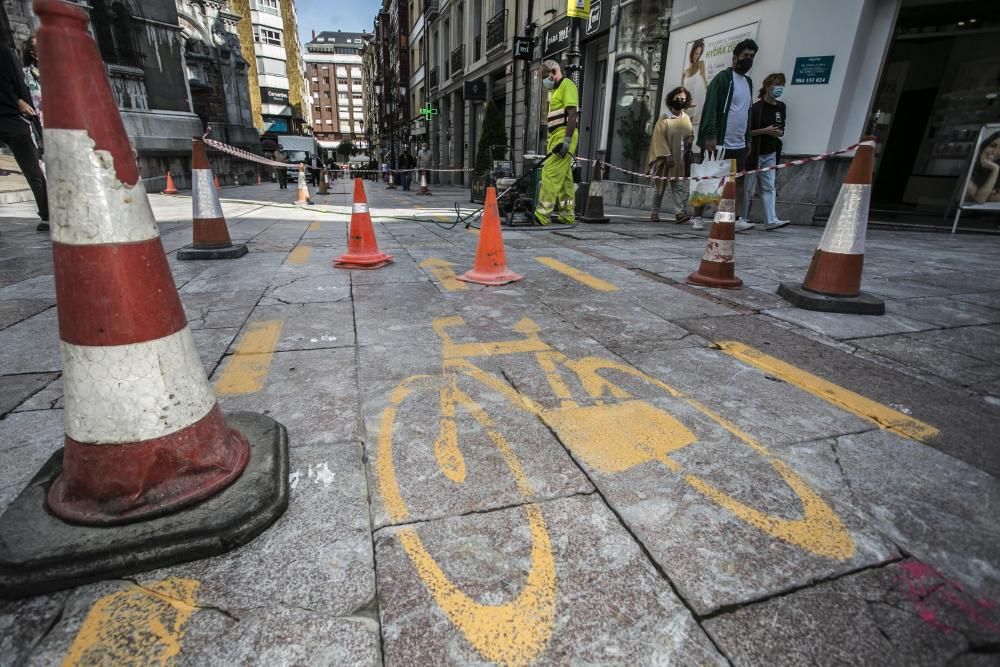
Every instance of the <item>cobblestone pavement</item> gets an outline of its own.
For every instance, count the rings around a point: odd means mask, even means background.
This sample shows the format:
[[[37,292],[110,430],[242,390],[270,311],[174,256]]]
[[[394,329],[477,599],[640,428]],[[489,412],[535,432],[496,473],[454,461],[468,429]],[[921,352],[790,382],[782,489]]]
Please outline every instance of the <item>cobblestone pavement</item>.
[[[460,664],[996,664],[1000,633],[1000,344],[1000,238],[872,230],[867,242],[865,289],[886,299],[885,317],[834,315],[797,310],[774,294],[780,280],[802,280],[822,229],[799,227],[737,235],[737,273],[746,283],[741,291],[709,290],[682,284],[702,256],[706,234],[671,222],[652,224],[613,208],[611,225],[505,230],[508,264],[526,279],[500,288],[484,288],[454,279],[471,266],[479,236],[461,225],[448,228],[462,191],[438,187],[430,198],[366,183],[379,244],[396,262],[377,271],[342,271],[330,265],[346,248],[350,182],[340,181],[313,206],[293,206],[294,194],[270,184],[222,189],[232,239],[249,244],[250,255],[233,261],[176,261],[176,251],[191,241],[190,198],[152,196],[162,236],[200,353],[225,409],[266,412],[288,427],[291,445],[291,507],[275,525],[250,544],[222,556],[0,605],[0,664]],[[0,507],[6,507],[62,440],[63,406],[50,244],[27,203],[0,206]]]

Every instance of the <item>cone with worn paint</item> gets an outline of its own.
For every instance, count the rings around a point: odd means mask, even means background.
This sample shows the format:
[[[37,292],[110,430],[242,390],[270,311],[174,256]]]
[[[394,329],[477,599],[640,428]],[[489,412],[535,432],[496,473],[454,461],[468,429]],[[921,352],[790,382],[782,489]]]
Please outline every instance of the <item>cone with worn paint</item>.
[[[735,289],[743,285],[743,281],[735,276],[734,267],[735,243],[735,180],[730,177],[726,181],[718,208],[711,228],[703,257],[698,270],[690,275],[686,282],[696,285],[718,288]]]
[[[599,224],[609,223],[610,219],[604,215],[603,200],[603,192],[602,181],[604,165],[601,154],[594,165],[593,176],[589,185],[587,197],[583,215],[579,220],[584,223]]]
[[[371,219],[364,187],[362,179],[356,178],[354,182],[354,194],[347,252],[336,259],[333,264],[334,268],[355,269],[376,269],[393,262],[393,256],[379,250]]]
[[[497,286],[522,280],[523,276],[512,272],[507,266],[503,241],[495,188],[487,187],[483,214],[476,256],[473,268],[457,278],[460,280],[490,286]]]
[[[166,173],[166,188],[162,192],[162,194],[167,195],[175,195],[180,193],[176,188],[173,180],[171,172],[168,170]]]
[[[317,195],[327,195],[329,194],[327,178],[327,172],[324,167],[320,172],[319,187],[317,191]]]
[[[861,291],[865,241],[868,218],[875,147],[875,137],[865,136],[856,151],[806,275],[803,283],[780,283],[777,293],[797,307],[811,310],[842,313],[880,315],[885,313],[884,301]]]
[[[217,175],[213,175],[213,185],[215,190],[217,191],[221,190],[221,186],[218,178]]]
[[[297,194],[295,204],[312,204],[306,179],[305,170],[305,166],[301,163],[299,166]]]
[[[195,136],[192,141],[192,202],[193,244],[179,250],[176,257],[180,260],[218,259],[235,259],[247,254],[248,250],[245,244],[233,244],[224,215],[218,193],[212,184],[213,175],[209,165],[205,144],[201,138]]]
[[[421,171],[420,184],[418,194],[423,195],[429,195],[433,194],[429,191],[427,175],[426,169]]]
[[[256,174],[256,185],[258,186],[262,185],[262,182],[259,167]]]
[[[0,596],[8,598],[32,595],[220,553],[246,543],[270,525],[288,506],[287,438],[282,426],[266,416],[244,413],[224,417],[199,358],[97,45],[88,32],[89,16],[80,6],[58,0],[35,0],[34,9],[42,24],[36,35],[40,65],[50,96],[45,102],[47,175],[52,197],[53,257],[65,396],[65,447],[53,455],[0,517]]]

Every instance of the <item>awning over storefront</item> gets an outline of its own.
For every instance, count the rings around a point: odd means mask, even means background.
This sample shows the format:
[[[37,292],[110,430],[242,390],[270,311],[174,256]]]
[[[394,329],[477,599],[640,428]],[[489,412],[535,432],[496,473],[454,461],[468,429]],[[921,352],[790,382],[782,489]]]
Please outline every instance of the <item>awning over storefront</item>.
[[[338,142],[330,141],[324,141],[316,140],[319,146],[324,149],[334,149],[338,146]]]

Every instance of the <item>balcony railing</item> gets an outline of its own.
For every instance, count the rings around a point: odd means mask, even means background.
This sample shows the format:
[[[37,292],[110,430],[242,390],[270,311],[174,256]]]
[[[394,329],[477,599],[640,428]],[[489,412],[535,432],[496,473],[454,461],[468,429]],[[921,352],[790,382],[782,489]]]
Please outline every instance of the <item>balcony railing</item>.
[[[431,89],[437,88],[439,84],[439,67],[435,66],[430,72],[429,77],[429,85]]]
[[[507,10],[504,9],[499,12],[487,22],[486,33],[486,49],[487,53],[500,46],[506,44],[506,36]]]
[[[452,50],[450,60],[451,64],[452,76],[456,75],[464,70],[464,61],[465,45],[462,44]]]
[[[439,15],[439,0],[425,0],[424,10],[425,14],[428,19],[432,19]]]

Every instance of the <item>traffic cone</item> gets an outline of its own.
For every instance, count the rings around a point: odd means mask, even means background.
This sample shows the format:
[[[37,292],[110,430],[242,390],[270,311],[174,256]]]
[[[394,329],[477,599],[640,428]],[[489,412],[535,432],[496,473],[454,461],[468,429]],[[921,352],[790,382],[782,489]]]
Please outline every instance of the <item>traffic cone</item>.
[[[218,178],[217,175],[213,175],[213,185],[215,190],[217,191],[221,190],[221,186]]]
[[[726,180],[720,202],[715,215],[704,254],[698,270],[690,275],[686,283],[709,287],[732,289],[738,288],[743,284],[742,280],[734,275],[735,231],[735,180],[731,177]]]
[[[393,262],[393,256],[379,251],[368,207],[365,190],[362,179],[356,178],[354,182],[354,194],[347,252],[336,259],[333,264],[334,268],[357,269],[376,269]]]
[[[200,361],[98,48],[88,31],[89,15],[77,5],[59,0],[35,0],[34,9],[42,24],[36,35],[41,69],[51,96],[45,103],[48,179],[55,196],[52,211],[53,256],[65,394],[65,447],[50,458],[0,517],[0,596],[8,598],[39,594],[220,553],[249,542],[282,514],[288,503],[287,437],[282,426],[268,417],[244,412],[224,417]]]
[[[867,227],[875,147],[875,138],[867,135],[855,152],[849,170],[835,202],[818,247],[815,251],[804,281],[800,283],[780,283],[777,293],[794,305],[804,309],[841,313],[881,315],[885,313],[885,302],[872,295],[861,292],[865,240]]]
[[[317,194],[320,195],[329,195],[328,187],[327,178],[327,173],[325,168],[320,170],[319,189],[318,187]]]
[[[298,178],[298,189],[295,204],[312,204],[305,175],[305,166],[300,163]]]
[[[587,197],[583,215],[579,220],[584,223],[599,224],[609,223],[610,219],[605,216],[603,206],[603,197],[602,182],[604,166],[603,161],[600,156],[594,165],[593,176],[589,185]]]
[[[388,184],[387,189],[396,189],[394,178],[394,172],[391,170],[389,170],[388,175]]]
[[[166,188],[162,192],[162,194],[167,195],[175,195],[180,193],[176,188],[170,171],[168,170],[166,173]]]
[[[262,185],[261,175],[260,174],[260,170],[258,169],[256,173],[256,185],[258,186]]]
[[[428,185],[427,174],[426,170],[421,170],[420,187],[418,194],[423,195],[429,195],[433,194],[429,191]]]
[[[249,252],[246,245],[232,243],[217,191],[212,185],[213,177],[208,160],[204,140],[195,136],[192,141],[192,170],[193,244],[177,251],[177,259],[182,260],[211,259],[232,259],[241,257]]]
[[[490,286],[497,286],[522,280],[524,276],[511,272],[507,266],[499,216],[496,199],[495,187],[488,187],[486,192],[482,222],[480,229],[477,251],[473,269],[458,277],[459,280]]]

